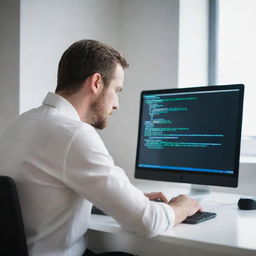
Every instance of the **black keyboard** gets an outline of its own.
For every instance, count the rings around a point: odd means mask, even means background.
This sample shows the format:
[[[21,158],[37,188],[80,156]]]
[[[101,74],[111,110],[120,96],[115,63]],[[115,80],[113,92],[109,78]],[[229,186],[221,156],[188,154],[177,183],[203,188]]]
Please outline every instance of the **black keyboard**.
[[[193,215],[186,218],[182,223],[191,224],[195,224],[211,219],[216,217],[216,213],[210,212],[198,212]]]

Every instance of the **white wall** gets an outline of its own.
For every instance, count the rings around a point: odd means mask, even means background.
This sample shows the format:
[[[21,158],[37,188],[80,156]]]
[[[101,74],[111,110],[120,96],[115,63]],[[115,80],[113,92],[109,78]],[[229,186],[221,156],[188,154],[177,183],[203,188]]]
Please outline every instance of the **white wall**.
[[[87,38],[101,40],[114,46],[119,47],[119,40],[118,31],[120,31],[119,17],[120,13],[119,9],[120,5],[120,0],[114,0],[101,1],[97,0],[36,0],[32,1],[28,0],[21,0],[20,41],[20,113],[40,104],[48,91],[54,91],[56,86],[57,67],[60,57],[69,45],[78,40]]]
[[[11,119],[12,119],[18,114],[19,110],[19,21],[20,17],[19,15],[20,5],[19,0],[8,1],[4,1],[0,0],[0,67],[0,134]]]

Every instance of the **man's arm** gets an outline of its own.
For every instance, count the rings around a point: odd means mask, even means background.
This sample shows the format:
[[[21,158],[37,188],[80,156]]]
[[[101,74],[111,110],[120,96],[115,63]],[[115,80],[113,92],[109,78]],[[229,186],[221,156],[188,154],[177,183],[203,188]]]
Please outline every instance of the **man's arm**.
[[[63,182],[83,197],[91,202],[100,209],[117,220],[120,225],[129,231],[137,233],[147,237],[155,236],[169,229],[182,218],[186,214],[195,210],[191,210],[191,205],[185,206],[186,201],[178,200],[179,204],[175,204],[174,208],[166,203],[158,203],[150,201],[143,193],[131,184],[123,170],[115,165],[111,157],[108,153],[100,138],[94,129],[89,127],[78,132],[72,140],[69,149],[66,154],[66,160],[63,166]],[[175,214],[180,217],[176,220]]]

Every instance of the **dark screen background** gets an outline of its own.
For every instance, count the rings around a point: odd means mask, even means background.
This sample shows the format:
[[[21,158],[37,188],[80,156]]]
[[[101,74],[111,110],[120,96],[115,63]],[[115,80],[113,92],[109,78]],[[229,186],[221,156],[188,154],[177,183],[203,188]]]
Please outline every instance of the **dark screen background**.
[[[144,94],[142,101],[142,106],[140,121],[140,135],[138,147],[138,152],[137,165],[141,164],[161,166],[184,167],[219,170],[234,170],[236,146],[237,138],[239,114],[239,90],[227,90],[225,91],[213,91],[201,93],[197,92],[193,93],[171,94]]]

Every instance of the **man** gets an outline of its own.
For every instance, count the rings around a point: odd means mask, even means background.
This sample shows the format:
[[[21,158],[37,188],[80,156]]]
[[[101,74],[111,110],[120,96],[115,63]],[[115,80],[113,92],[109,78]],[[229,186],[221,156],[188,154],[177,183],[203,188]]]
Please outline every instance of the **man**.
[[[113,48],[97,41],[91,40],[82,40],[71,45],[64,53],[60,61],[58,69],[58,78],[56,92],[48,94],[40,107],[27,112],[17,117],[3,135],[0,141],[0,169],[2,173],[12,177],[16,180],[19,193],[30,255],[61,255],[82,256],[87,247],[84,237],[87,230],[92,203],[116,219],[125,230],[148,237],[152,237],[172,227],[200,209],[197,202],[185,196],[178,196],[169,202],[162,193],[153,193],[145,195],[131,184],[122,169],[116,166],[95,129],[101,129],[106,128],[110,114],[119,107],[118,94],[123,88],[124,70],[128,65],[123,56]],[[165,202],[159,203],[148,200],[160,197]],[[91,255],[88,250],[85,255]]]

